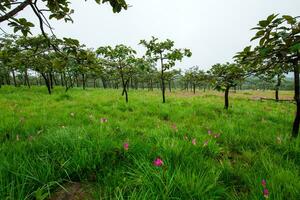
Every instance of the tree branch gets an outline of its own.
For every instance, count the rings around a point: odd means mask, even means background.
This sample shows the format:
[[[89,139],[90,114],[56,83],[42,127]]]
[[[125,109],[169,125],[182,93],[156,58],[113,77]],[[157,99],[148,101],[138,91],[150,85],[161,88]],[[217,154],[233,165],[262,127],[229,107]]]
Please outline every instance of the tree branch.
[[[26,0],[23,2],[15,8],[9,12],[2,16],[0,16],[0,23],[5,21],[11,18],[26,7],[31,3],[31,0]]]

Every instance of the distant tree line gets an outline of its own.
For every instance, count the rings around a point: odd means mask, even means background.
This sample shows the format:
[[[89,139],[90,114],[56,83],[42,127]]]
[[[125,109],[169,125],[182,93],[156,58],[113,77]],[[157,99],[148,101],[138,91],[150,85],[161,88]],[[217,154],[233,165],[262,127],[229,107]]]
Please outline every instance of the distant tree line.
[[[166,102],[166,90],[172,91],[174,89],[190,90],[194,93],[198,90],[214,89],[224,92],[224,108],[229,109],[229,91],[241,89],[258,89],[263,90],[274,89],[275,100],[279,102],[279,89],[294,89],[294,97],[297,109],[293,127],[292,136],[297,137],[299,132],[300,112],[300,85],[299,81],[300,41],[300,25],[299,18],[286,15],[281,16],[273,14],[266,19],[259,21],[258,25],[252,29],[257,31],[255,35],[251,40],[259,40],[257,45],[246,47],[235,55],[233,63],[218,63],[212,66],[209,71],[204,71],[196,66],[191,68],[184,72],[174,69],[176,62],[193,55],[189,49],[176,49],[174,42],[170,40],[161,41],[153,36],[149,41],[141,40],[140,45],[144,46],[146,51],[143,57],[138,57],[135,50],[128,46],[121,44],[114,47],[110,46],[100,47],[95,50],[88,48],[77,40],[70,38],[59,39],[54,36],[50,37],[43,35],[33,37],[9,35],[0,38],[0,86],[5,84],[18,86],[22,84],[29,86],[34,85],[45,85],[50,95],[55,85],[64,86],[66,91],[74,87],[97,87],[121,89],[127,103],[129,98],[128,93],[130,89],[145,89],[152,90],[156,88],[161,90],[163,103]],[[293,74],[293,79],[286,78],[286,74]]]

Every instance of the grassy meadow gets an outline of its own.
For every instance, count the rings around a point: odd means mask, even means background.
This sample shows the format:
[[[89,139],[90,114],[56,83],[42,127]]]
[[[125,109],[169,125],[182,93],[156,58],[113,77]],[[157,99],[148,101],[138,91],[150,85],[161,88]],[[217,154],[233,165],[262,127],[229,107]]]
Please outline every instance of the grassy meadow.
[[[197,91],[195,95],[191,92],[177,91],[167,94],[167,104],[161,104],[161,91],[129,90],[129,101],[127,105],[119,90],[88,89],[84,91],[80,89],[72,89],[65,93],[63,88],[55,88],[52,96],[48,95],[45,87],[24,88],[2,87],[0,93],[0,200],[11,200],[35,199],[39,200],[80,199],[134,199],[138,200],[167,199],[202,199],[257,200],[264,199],[262,181],[266,179],[266,186],[269,192],[269,199],[279,200],[283,199],[292,200],[300,200],[300,140],[290,141],[290,134],[296,106],[289,102],[259,101],[258,97],[274,97],[273,91],[240,91],[230,93],[230,107],[228,111],[224,110],[223,94],[213,91]],[[292,92],[280,92],[285,99],[292,99]],[[158,158],[164,163],[160,166],[156,166],[152,163]]]

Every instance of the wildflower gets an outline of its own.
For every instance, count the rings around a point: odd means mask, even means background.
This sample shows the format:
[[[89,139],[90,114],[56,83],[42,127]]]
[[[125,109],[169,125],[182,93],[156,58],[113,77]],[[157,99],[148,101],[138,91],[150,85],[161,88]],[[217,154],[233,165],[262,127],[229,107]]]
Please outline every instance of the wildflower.
[[[164,164],[162,160],[163,159],[160,159],[159,157],[155,159],[153,163],[155,166],[160,167]]]
[[[214,134],[213,138],[214,137],[215,138],[219,138],[220,136],[220,134]]]
[[[266,189],[266,180],[264,178],[261,182],[261,183],[264,189],[265,187]]]
[[[208,130],[208,135],[211,135],[212,133],[212,131],[210,130]]]
[[[128,143],[124,143],[124,145],[123,146],[125,151],[128,151],[129,149],[129,144]]]
[[[108,119],[106,118],[101,118],[100,121],[102,123],[107,123],[108,121]]]
[[[70,116],[74,117],[75,115],[76,114],[72,112],[71,114],[70,112]]]
[[[203,147],[207,146],[209,142],[209,140],[206,140],[203,145]]]
[[[263,192],[263,196],[266,198],[269,198],[269,192],[267,188],[264,188]]]
[[[195,137],[192,141],[192,144],[195,145],[196,145],[196,141]]]
[[[177,126],[175,125],[177,124],[172,124],[172,126],[171,126],[174,131],[177,132],[178,130]]]

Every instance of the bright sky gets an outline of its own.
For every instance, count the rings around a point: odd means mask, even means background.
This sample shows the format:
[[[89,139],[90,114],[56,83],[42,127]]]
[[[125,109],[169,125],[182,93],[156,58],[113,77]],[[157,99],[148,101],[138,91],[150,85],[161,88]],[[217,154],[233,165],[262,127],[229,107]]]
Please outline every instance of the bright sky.
[[[293,16],[300,15],[300,0],[126,0],[132,7],[118,14],[113,14],[109,5],[104,5],[99,6],[92,0],[86,2],[82,0],[73,0],[72,6],[76,12],[72,15],[74,23],[68,23],[52,21],[52,24],[58,37],[70,37],[78,39],[89,47],[96,48],[100,46],[122,44],[130,45],[138,51],[140,55],[144,52],[144,47],[137,45],[141,39],[150,39],[151,35],[163,39],[168,38],[175,41],[176,48],[190,48],[193,53],[193,57],[184,59],[183,62],[177,64],[177,68],[185,69],[197,65],[206,70],[212,65],[216,63],[223,63],[231,60],[235,53],[243,49],[248,43],[254,32],[249,30],[256,25],[258,21],[273,13],[287,14]],[[35,18],[30,9],[25,9],[21,16],[25,16],[35,22]],[[39,33],[38,29],[33,33]],[[4,29],[8,30],[6,26]]]

